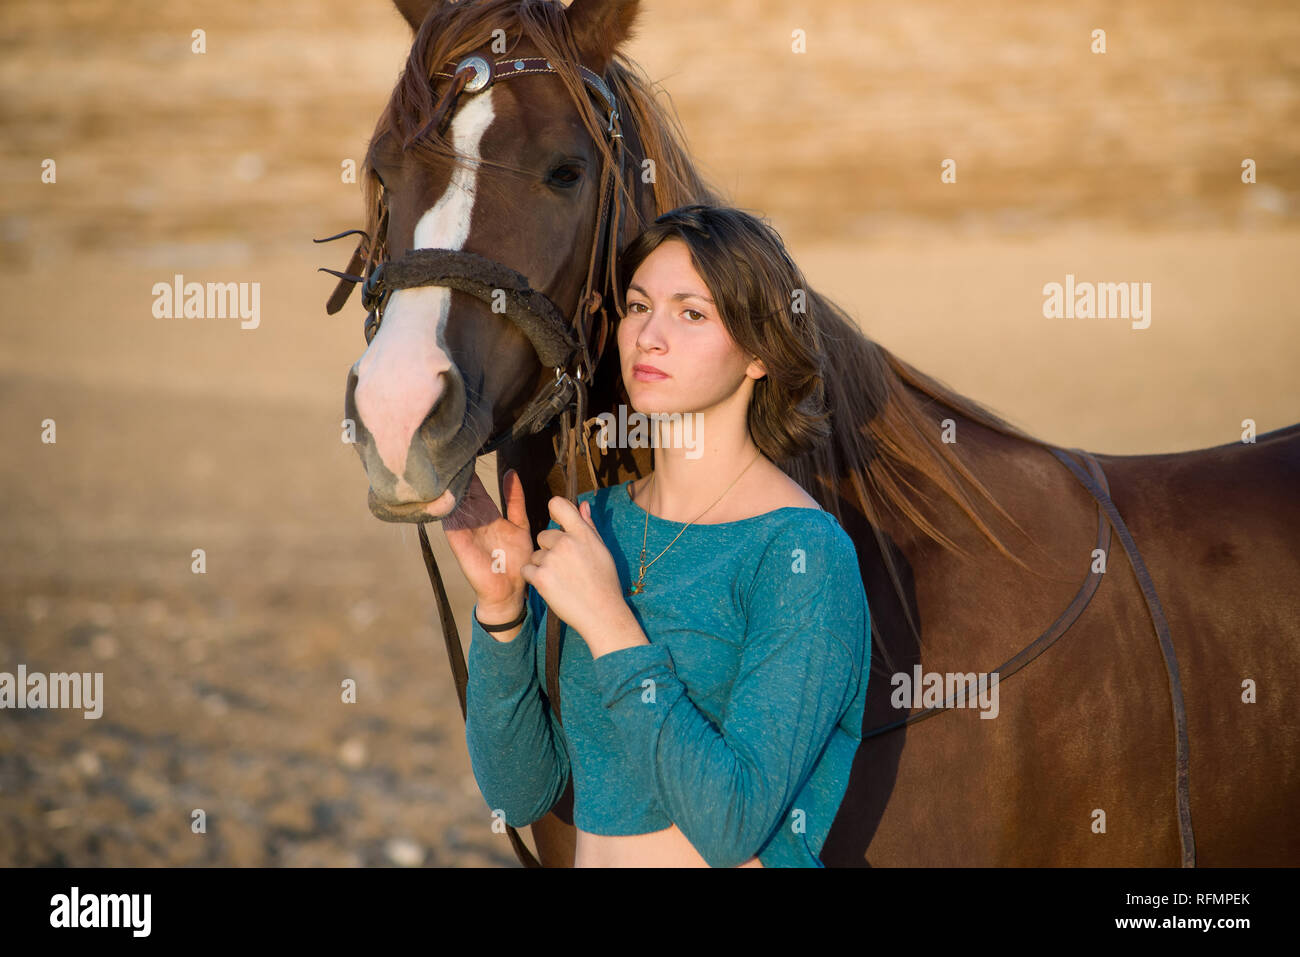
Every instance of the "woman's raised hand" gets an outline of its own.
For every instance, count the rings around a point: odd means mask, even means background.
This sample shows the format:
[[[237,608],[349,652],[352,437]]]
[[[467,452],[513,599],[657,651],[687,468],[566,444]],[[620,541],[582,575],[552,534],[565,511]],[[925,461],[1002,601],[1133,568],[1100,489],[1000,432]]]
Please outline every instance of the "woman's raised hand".
[[[532,557],[534,548],[526,511],[522,481],[513,469],[504,475],[503,492],[506,514],[502,516],[476,472],[472,475],[468,490],[459,507],[441,523],[449,545],[476,595],[481,608],[522,610],[526,586],[520,570]]]

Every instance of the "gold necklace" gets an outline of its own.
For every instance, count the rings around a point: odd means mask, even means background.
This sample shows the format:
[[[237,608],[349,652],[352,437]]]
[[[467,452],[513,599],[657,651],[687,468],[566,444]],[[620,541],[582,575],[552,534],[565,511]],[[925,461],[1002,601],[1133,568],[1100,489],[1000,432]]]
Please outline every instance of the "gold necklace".
[[[716,501],[698,515],[696,519],[685,525],[663,551],[647,564],[645,560],[648,529],[649,509],[645,509],[646,513],[645,528],[643,532],[643,545],[641,550],[639,562],[640,566],[638,578],[628,593],[628,597],[644,592],[644,580],[647,569],[672,546],[685,530],[701,517],[718,504],[725,495],[759,458],[762,454],[761,450],[723,492]],[[654,472],[646,488],[647,494],[654,479]]]

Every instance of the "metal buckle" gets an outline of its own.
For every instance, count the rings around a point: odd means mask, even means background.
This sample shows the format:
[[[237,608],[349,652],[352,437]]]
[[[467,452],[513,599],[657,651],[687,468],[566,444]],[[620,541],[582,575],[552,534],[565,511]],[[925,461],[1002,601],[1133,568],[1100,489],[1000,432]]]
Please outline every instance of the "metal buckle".
[[[383,277],[385,264],[381,262],[376,264],[366,278],[362,291],[362,301],[365,308],[373,310],[379,307],[387,292],[384,286],[384,281]]]
[[[560,367],[556,367],[556,381],[553,385],[551,394],[547,397],[544,406],[548,414],[535,420],[529,430],[530,434],[535,434],[542,431],[554,416],[560,414],[570,403],[576,387],[574,379]]]

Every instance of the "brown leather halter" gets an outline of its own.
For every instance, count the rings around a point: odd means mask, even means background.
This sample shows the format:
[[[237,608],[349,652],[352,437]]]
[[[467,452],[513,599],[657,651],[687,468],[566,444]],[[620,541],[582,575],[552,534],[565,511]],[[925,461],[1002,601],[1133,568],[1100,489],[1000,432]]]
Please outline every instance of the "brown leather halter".
[[[396,289],[428,285],[449,286],[490,302],[494,292],[504,290],[507,301],[506,315],[528,335],[544,365],[555,369],[555,379],[537,394],[510,428],[487,440],[477,455],[485,454],[505,442],[538,433],[559,413],[562,425],[555,446],[557,461],[565,464],[566,498],[576,503],[578,457],[585,459],[593,488],[598,488],[588,440],[587,390],[603,352],[611,325],[599,289],[609,289],[617,300],[616,270],[621,203],[618,179],[623,165],[623,138],[615,98],[603,80],[581,65],[582,78],[608,111],[607,131],[617,163],[602,163],[600,203],[586,282],[571,322],[564,323],[561,310],[543,294],[531,288],[526,277],[497,262],[464,251],[433,249],[409,250],[399,260],[387,260],[386,231],[388,212],[385,199],[374,242],[364,231],[350,230],[316,242],[327,242],[353,233],[363,236],[345,273],[322,268],[341,279],[326,307],[330,315],[343,308],[355,284],[363,284],[363,303],[369,311],[364,329],[368,344],[380,326],[388,296]],[[1082,449],[1069,450],[1084,460],[1091,476],[1063,451],[1052,447],[1051,452],[1066,465],[1099,504],[1097,548],[1109,555],[1111,527],[1118,532],[1148,607],[1166,667],[1175,727],[1176,763],[1176,800],[1183,867],[1195,867],[1195,846],[1190,814],[1188,733],[1180,675],[1167,624],[1151,578],[1124,521],[1111,500],[1104,472],[1093,456]],[[543,57],[490,62],[473,55],[457,63],[454,72],[434,74],[452,80],[429,123],[444,129],[461,91],[476,92],[503,78],[557,71]],[[451,606],[422,522],[418,527],[422,555],[437,602],[449,661],[463,718],[467,715],[467,666]],[[1090,570],[1070,604],[1047,630],[997,669],[1000,683],[1039,656],[1070,628],[1090,602],[1104,574]],[[561,724],[559,685],[559,618],[548,614],[546,645],[546,697]],[[863,741],[952,708],[948,700],[862,734]],[[524,867],[541,867],[513,827],[505,825],[510,844]],[[605,260],[601,286],[594,286],[596,261]],[[590,337],[592,319],[596,324],[593,356]]]

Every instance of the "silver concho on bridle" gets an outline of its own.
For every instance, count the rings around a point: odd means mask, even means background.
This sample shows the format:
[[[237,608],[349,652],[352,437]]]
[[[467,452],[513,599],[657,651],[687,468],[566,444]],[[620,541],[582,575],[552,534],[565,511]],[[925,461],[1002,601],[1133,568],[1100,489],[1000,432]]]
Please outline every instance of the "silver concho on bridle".
[[[463,89],[468,92],[476,92],[487,86],[491,79],[491,64],[483,57],[476,55],[471,55],[459,61],[454,72],[459,73],[463,68],[473,67],[476,75],[465,83]]]

